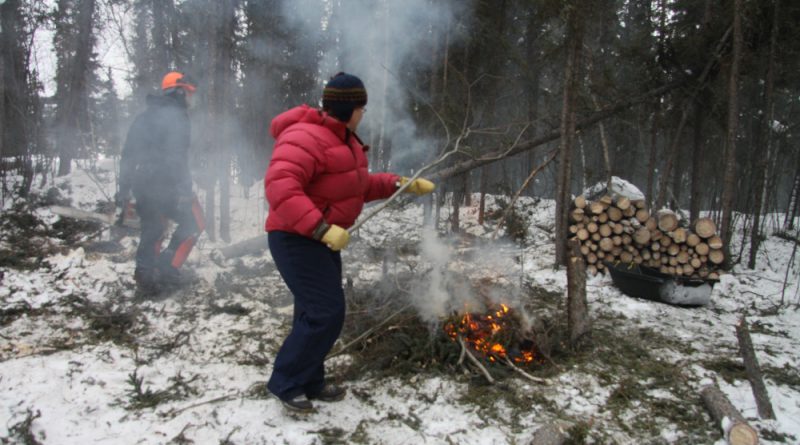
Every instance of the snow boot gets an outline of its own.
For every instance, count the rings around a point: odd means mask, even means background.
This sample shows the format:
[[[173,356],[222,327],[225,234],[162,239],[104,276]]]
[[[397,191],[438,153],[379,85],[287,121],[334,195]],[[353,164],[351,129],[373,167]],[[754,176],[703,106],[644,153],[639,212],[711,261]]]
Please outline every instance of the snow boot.
[[[174,291],[186,287],[191,286],[197,279],[196,275],[190,271],[182,271],[174,267],[170,264],[161,264],[158,269],[158,282],[166,291]]]
[[[143,268],[137,267],[134,273],[134,280],[136,284],[136,290],[135,294],[137,298],[146,299],[156,298],[160,295],[162,290],[159,284],[156,270],[152,268]]]
[[[319,393],[308,397],[313,400],[318,400],[324,402],[333,402],[342,400],[346,394],[346,388],[340,386],[332,385],[326,385]]]
[[[281,399],[283,406],[288,410],[296,413],[300,413],[304,414],[314,412],[314,406],[305,394],[301,394],[289,399]]]

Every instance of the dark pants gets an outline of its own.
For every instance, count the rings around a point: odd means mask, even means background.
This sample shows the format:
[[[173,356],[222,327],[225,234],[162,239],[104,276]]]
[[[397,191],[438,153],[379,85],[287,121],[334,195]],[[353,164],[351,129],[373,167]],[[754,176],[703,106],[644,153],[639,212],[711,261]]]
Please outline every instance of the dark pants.
[[[267,386],[270,391],[281,399],[290,399],[303,393],[311,398],[319,393],[325,385],[324,370],[324,360],[341,332],[345,315],[345,300],[342,285],[341,253],[332,251],[322,243],[299,235],[275,231],[268,234],[269,247],[278,270],[294,297],[294,312],[292,329],[276,356],[273,371]]]
[[[140,219],[141,229],[140,241],[136,255],[136,265],[138,270],[147,271],[157,268],[177,268],[181,266],[188,256],[204,226],[202,210],[196,202],[179,205],[177,197],[154,198],[145,196],[137,196],[136,205],[136,210]],[[162,251],[162,247],[168,220],[176,221],[177,227],[171,236],[167,248]]]

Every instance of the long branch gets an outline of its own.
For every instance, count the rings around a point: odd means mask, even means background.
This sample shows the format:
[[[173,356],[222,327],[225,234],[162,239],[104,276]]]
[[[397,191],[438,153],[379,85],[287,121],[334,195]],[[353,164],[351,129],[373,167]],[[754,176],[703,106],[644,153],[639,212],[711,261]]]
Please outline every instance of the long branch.
[[[363,333],[353,340],[343,346],[337,351],[329,355],[325,360],[330,359],[341,354],[351,346],[357,343],[374,332],[394,318],[396,316],[410,307],[410,303],[405,305],[378,324],[372,327]]]
[[[430,179],[445,179],[502,159],[530,150],[547,143],[559,139],[561,134],[559,128],[537,138],[519,144],[511,150],[504,147],[481,158],[475,158],[447,168],[442,169],[430,175]],[[688,77],[664,85],[633,98],[622,101],[602,111],[596,112],[576,123],[576,130],[581,130],[589,127],[600,121],[615,115],[635,105],[646,101],[653,97],[658,97],[686,84],[692,79]]]

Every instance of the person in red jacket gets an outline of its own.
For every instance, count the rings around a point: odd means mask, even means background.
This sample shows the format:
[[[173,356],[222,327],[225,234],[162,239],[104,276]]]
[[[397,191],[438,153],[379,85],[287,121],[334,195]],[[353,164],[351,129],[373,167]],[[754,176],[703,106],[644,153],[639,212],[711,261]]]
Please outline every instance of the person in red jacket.
[[[324,359],[341,332],[345,314],[345,300],[342,285],[341,251],[349,242],[348,228],[355,222],[366,202],[387,198],[409,180],[393,173],[369,173],[365,146],[355,132],[366,111],[367,92],[360,78],[346,73],[339,73],[329,80],[323,91],[322,110],[302,105],[282,113],[271,122],[270,133],[276,140],[271,160],[265,175],[265,192],[269,207],[266,226],[270,251],[280,274],[294,297],[294,311],[292,329],[278,352],[267,388],[282,401],[287,409],[303,412],[313,411],[312,400],[327,401],[341,400],[346,392],[344,388],[325,383]],[[435,184],[424,179],[415,179],[405,191],[420,195],[432,192]]]

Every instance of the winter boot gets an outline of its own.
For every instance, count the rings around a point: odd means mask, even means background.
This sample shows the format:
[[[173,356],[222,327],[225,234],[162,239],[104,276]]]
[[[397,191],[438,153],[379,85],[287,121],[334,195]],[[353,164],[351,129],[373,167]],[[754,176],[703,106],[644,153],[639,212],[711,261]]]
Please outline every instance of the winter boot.
[[[342,400],[346,394],[346,388],[339,386],[327,384],[319,393],[308,397],[313,400],[318,400],[324,402],[333,402]]]
[[[157,297],[162,292],[158,283],[156,268],[145,268],[137,267],[134,273],[134,280],[136,284],[136,296],[139,298],[145,298],[145,299]]]
[[[173,267],[169,259],[171,257],[163,254],[159,259],[158,266],[159,284],[165,288],[165,290],[172,291],[189,286],[196,281],[196,275],[190,271]]]
[[[300,395],[287,399],[281,399],[283,406],[288,410],[293,412],[305,414],[310,413],[314,411],[314,406],[305,394],[300,394]]]

